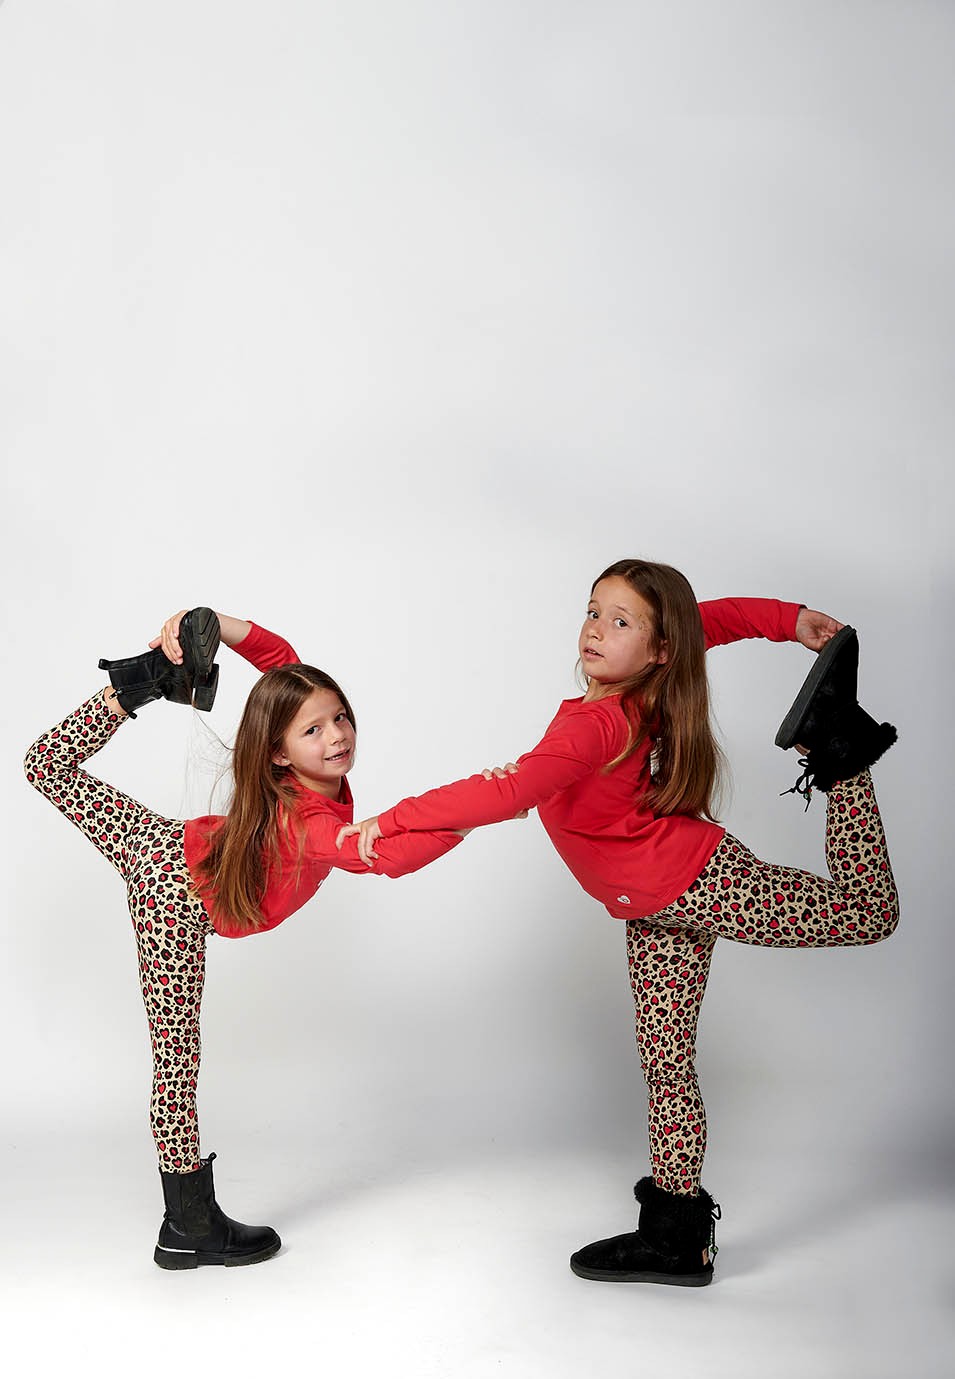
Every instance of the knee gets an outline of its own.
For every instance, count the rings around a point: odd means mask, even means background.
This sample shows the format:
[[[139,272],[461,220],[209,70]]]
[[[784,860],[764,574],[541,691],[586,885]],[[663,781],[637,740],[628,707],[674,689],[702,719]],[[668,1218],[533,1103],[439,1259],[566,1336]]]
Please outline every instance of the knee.
[[[662,1067],[651,1059],[643,1059],[642,1070],[651,1103],[689,1097],[694,1098],[698,1095],[698,1081],[694,1063],[689,1059],[684,1063],[670,1064]]]
[[[42,793],[48,774],[45,758],[45,744],[42,737],[32,744],[25,755],[23,763],[24,772],[27,780],[33,787]]]
[[[898,891],[893,879],[892,879],[886,889],[885,898],[879,913],[879,940],[887,939],[895,932],[898,926],[900,915],[900,905]]]

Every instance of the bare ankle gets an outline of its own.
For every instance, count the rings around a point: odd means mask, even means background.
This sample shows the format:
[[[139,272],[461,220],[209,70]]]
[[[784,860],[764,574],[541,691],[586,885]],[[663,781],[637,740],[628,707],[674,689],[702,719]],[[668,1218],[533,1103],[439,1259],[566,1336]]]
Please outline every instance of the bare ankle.
[[[118,717],[123,718],[128,717],[127,712],[120,703],[118,698],[117,691],[111,686],[106,686],[102,692],[104,702],[109,710]]]

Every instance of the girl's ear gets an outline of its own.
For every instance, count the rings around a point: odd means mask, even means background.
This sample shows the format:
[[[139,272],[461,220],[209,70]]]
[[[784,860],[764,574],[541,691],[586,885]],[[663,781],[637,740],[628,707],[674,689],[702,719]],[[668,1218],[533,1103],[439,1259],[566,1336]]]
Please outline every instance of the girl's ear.
[[[662,641],[660,645],[657,656],[657,664],[663,664],[667,663],[669,658],[668,645],[666,641]]]
[[[279,751],[273,754],[271,759],[273,764],[284,767],[289,765],[289,758]]]

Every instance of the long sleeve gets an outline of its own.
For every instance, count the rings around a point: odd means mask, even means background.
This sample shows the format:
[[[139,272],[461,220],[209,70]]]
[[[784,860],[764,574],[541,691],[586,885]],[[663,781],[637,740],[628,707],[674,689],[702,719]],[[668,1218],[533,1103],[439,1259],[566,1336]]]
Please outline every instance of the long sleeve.
[[[626,728],[621,715],[618,721],[594,704],[563,717],[532,751],[518,757],[519,772],[488,780],[479,774],[404,800],[378,818],[382,836],[395,841],[393,835],[404,830],[474,827],[512,819],[520,810],[531,809],[589,775],[617,755],[626,740]]]
[[[802,605],[761,598],[726,598],[699,603],[707,649],[749,638],[762,638],[777,642],[796,640],[795,632],[796,622]]]
[[[443,856],[463,841],[459,833],[452,831],[435,831],[410,833],[376,841],[377,860],[370,867],[358,856],[358,835],[352,835],[343,840],[341,849],[336,848],[336,839],[342,823],[327,816],[314,816],[308,820],[306,851],[308,859],[358,874],[384,875],[395,878],[414,872]]]
[[[278,635],[252,623],[251,630],[242,641],[236,644],[232,649],[262,672],[284,665],[299,663],[300,658],[290,644]]]

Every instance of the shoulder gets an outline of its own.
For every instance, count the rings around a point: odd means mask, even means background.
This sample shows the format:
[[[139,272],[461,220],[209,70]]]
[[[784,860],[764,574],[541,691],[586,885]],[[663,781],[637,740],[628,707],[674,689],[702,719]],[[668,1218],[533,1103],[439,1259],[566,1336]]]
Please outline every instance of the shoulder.
[[[611,747],[616,747],[616,743],[626,741],[629,732],[626,717],[621,704],[619,695],[611,695],[599,700],[586,701],[582,698],[563,701],[551,726],[552,730],[561,731],[575,737],[590,739],[598,738]]]
[[[294,819],[302,822],[308,830],[333,828],[337,831],[343,824],[351,824],[353,817],[353,807],[350,794],[346,801],[333,801],[316,791],[297,784],[294,790],[294,796],[288,811]]]

